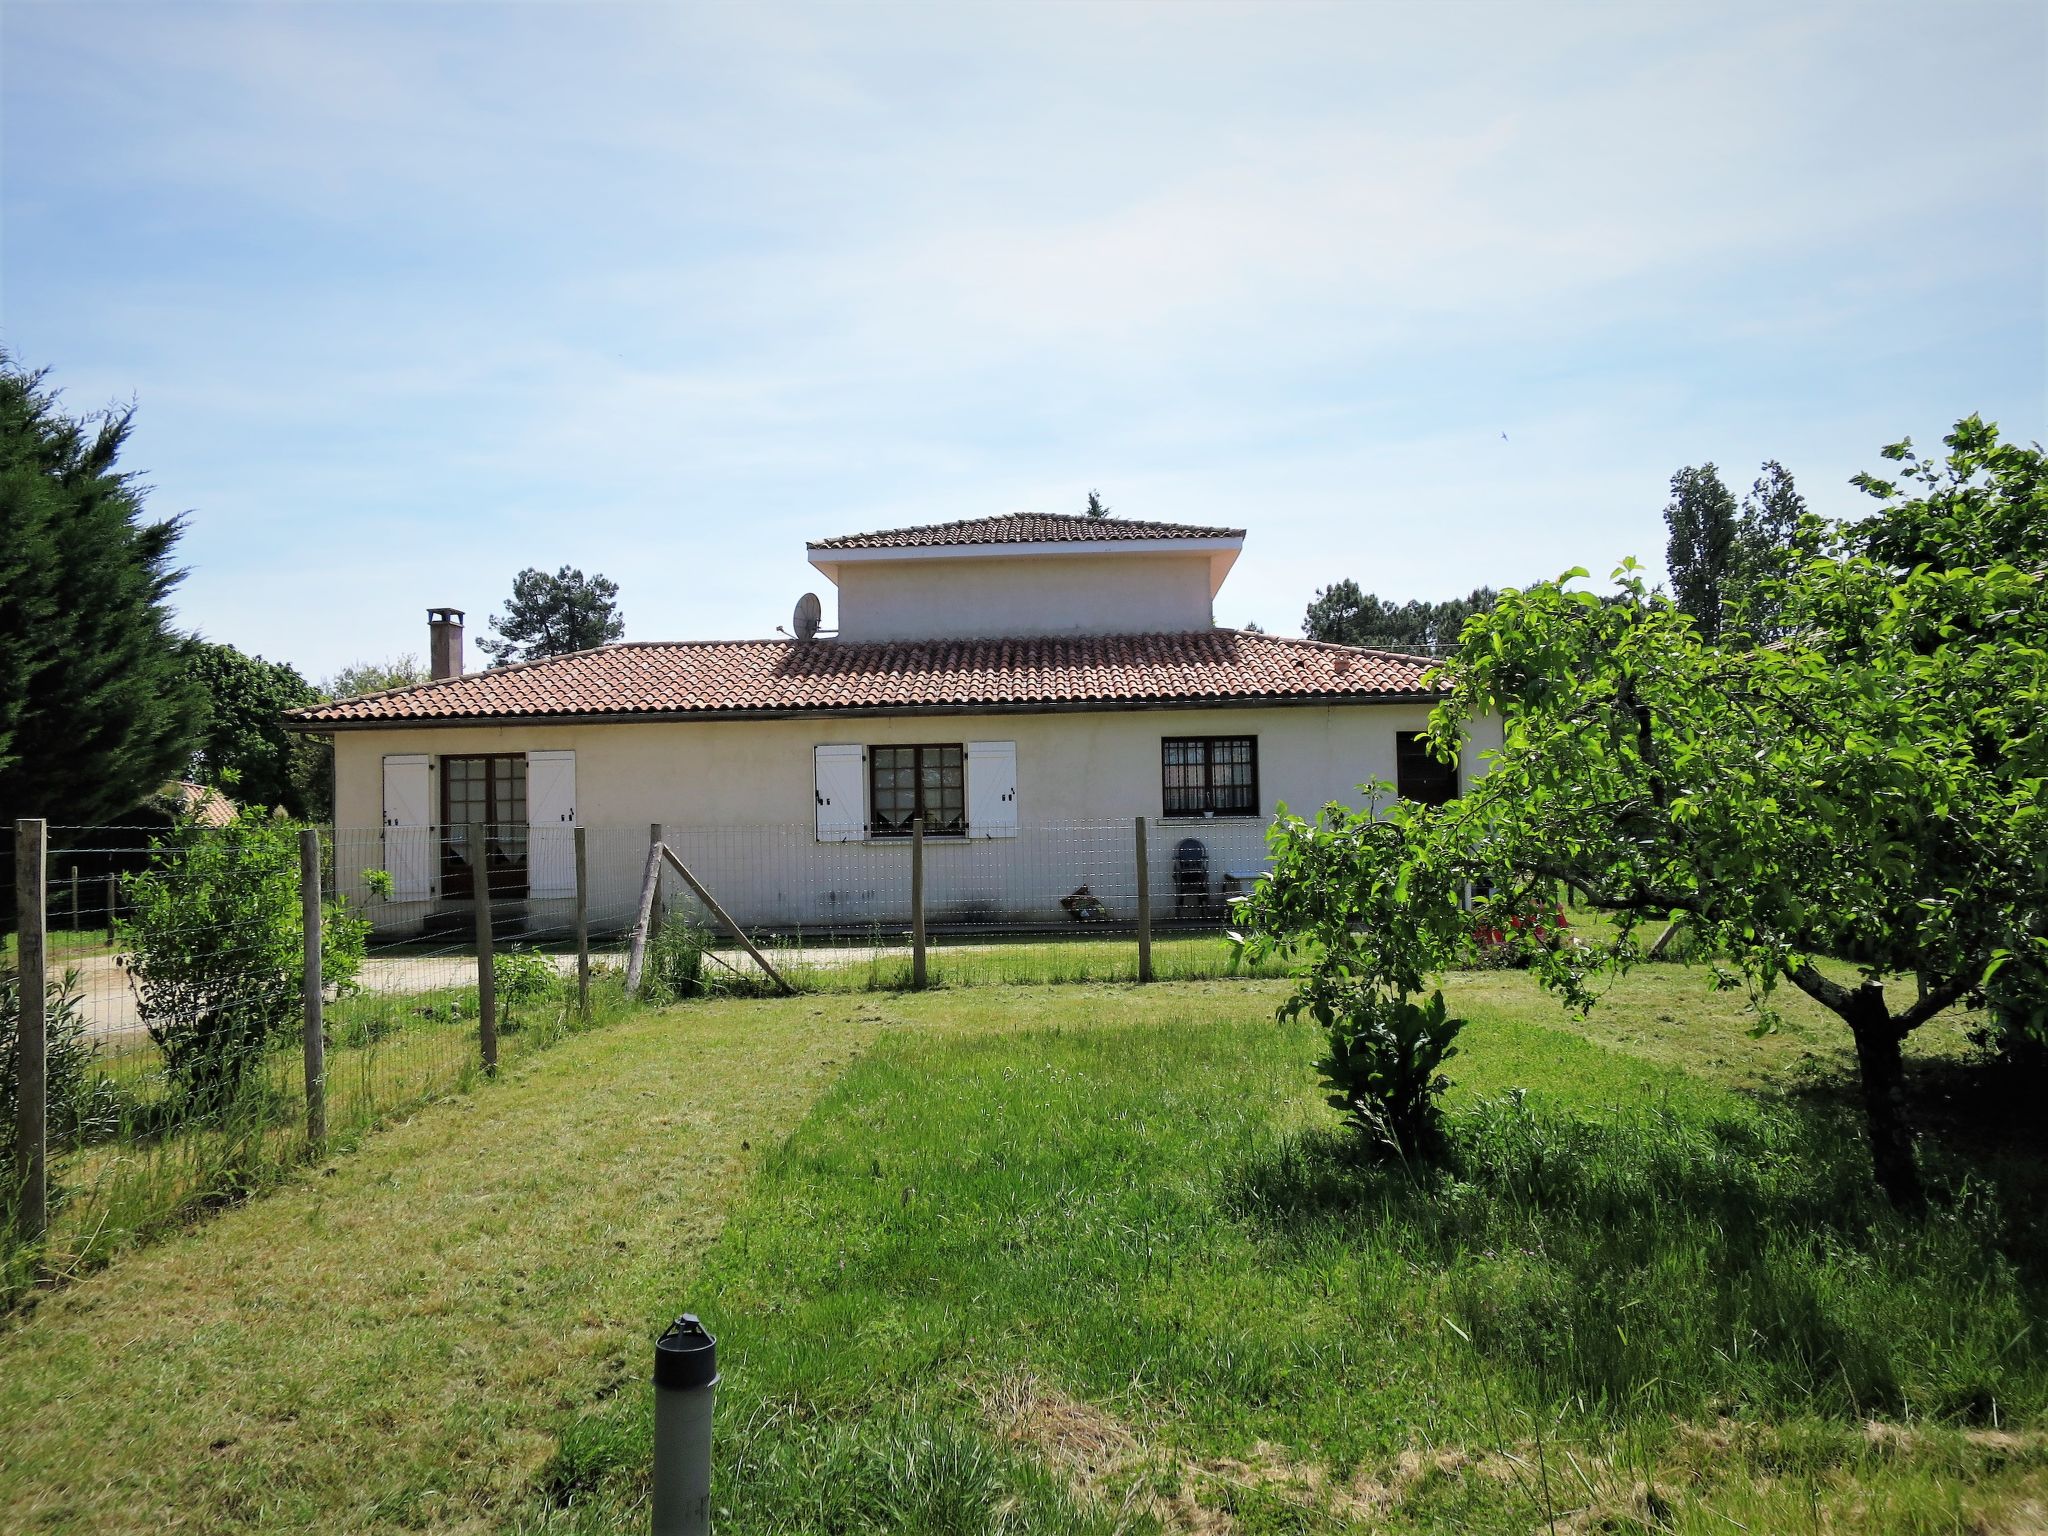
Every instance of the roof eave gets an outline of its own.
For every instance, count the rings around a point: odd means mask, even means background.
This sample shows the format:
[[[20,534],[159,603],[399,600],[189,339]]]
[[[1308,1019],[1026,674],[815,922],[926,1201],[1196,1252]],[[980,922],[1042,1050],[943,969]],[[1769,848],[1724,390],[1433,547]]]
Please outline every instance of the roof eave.
[[[1178,711],[1214,709],[1433,705],[1447,696],[1442,690],[1402,690],[1298,695],[1273,694],[1142,699],[1116,698],[1014,702],[971,701],[928,704],[516,714],[324,720],[284,719],[285,729],[304,734],[326,734],[344,731],[495,727],[513,725],[569,725],[739,722],[807,718],[876,718],[896,716],[943,716]]]

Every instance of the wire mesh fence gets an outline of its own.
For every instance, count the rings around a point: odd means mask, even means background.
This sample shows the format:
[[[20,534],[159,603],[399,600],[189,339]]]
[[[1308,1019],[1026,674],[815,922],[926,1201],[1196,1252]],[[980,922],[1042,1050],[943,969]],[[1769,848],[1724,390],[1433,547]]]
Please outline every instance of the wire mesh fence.
[[[1248,887],[1263,865],[1263,826],[1249,822],[1080,822],[1025,828],[1006,838],[893,837],[821,842],[812,826],[323,828],[306,847],[295,824],[247,816],[218,827],[48,829],[43,864],[48,1220],[40,1235],[24,1231],[21,1180],[7,1184],[0,1304],[39,1279],[61,1278],[205,1207],[237,1198],[394,1115],[466,1084],[503,1058],[541,1047],[627,1009],[629,970],[647,1002],[729,994],[1222,976],[1238,969],[1225,929],[1230,896]],[[13,932],[0,968],[0,1108],[13,1143],[22,1059],[15,1037],[25,1002]],[[0,892],[16,893],[17,847],[0,837]],[[9,902],[9,927],[27,934],[33,917]]]

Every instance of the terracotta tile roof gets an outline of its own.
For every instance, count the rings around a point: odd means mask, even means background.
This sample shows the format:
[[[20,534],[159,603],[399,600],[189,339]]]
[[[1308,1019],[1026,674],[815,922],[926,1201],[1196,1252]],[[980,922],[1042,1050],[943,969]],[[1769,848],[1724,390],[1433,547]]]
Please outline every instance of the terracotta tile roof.
[[[794,641],[627,643],[308,708],[286,717],[301,728],[483,719],[710,717],[856,711],[866,713],[1178,704],[1258,700],[1297,702],[1435,698],[1421,680],[1434,663],[1425,658],[1224,629],[1188,633],[910,642]]]
[[[1015,513],[1006,515],[840,536],[809,543],[809,550],[837,550],[928,547],[1021,543],[1082,543],[1182,539],[1242,538],[1245,530],[1060,514]]]

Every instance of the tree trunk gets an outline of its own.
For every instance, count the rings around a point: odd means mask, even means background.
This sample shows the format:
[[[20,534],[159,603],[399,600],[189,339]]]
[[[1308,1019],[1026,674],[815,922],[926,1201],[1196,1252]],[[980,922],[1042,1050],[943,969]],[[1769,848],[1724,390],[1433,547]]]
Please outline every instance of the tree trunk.
[[[1876,1180],[1894,1205],[1904,1211],[1924,1209],[1925,1197],[1915,1157],[1913,1130],[1906,1111],[1902,1049],[1903,1032],[1886,1007],[1880,987],[1866,985],[1856,991],[1848,1019],[1855,1044]]]

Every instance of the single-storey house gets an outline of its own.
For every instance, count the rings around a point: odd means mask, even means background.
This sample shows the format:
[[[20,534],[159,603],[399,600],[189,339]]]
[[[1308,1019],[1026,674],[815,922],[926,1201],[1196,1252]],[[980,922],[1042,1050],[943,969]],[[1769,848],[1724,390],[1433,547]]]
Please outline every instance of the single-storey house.
[[[1075,910],[1059,904],[1085,884],[1106,913],[1127,913],[1135,895],[1134,818],[1146,817],[1154,905],[1164,919],[1264,862],[1264,831],[1280,803],[1307,814],[1378,779],[1425,800],[1456,794],[1491,742],[1469,741],[1456,768],[1434,762],[1417,744],[1435,697],[1428,659],[1215,626],[1213,600],[1243,548],[1244,530],[1024,513],[824,539],[807,546],[810,562],[837,590],[837,631],[819,631],[820,606],[807,597],[790,638],[720,642],[631,642],[473,673],[461,670],[461,612],[430,609],[432,681],[295,712],[293,728],[332,736],[343,883],[359,890],[364,869],[389,872],[389,895],[367,904],[380,930],[401,931],[453,917],[473,900],[463,828],[488,823],[492,899],[538,926],[558,924],[573,889],[573,827],[588,827],[591,904],[601,923],[631,910],[654,823],[742,923],[848,929],[899,921],[907,907],[907,842],[914,817],[926,825],[927,909],[933,921],[1057,922]]]

